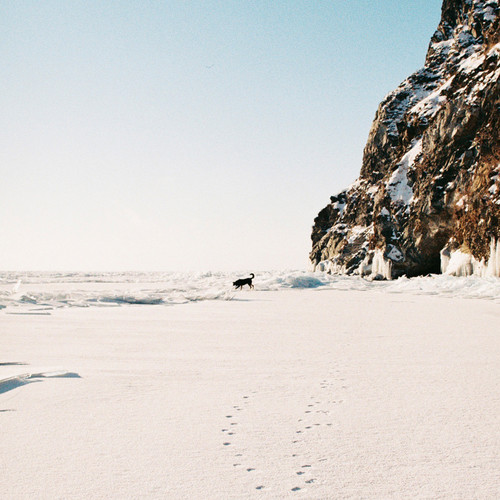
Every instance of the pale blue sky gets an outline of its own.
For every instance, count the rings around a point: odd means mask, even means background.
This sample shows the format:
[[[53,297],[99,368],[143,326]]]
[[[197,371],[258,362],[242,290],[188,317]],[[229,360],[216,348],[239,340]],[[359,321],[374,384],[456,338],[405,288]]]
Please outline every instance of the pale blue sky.
[[[441,0],[266,0],[133,1],[15,0],[0,2],[0,62],[3,75],[1,89],[0,269],[9,270],[213,270],[307,268],[312,220],[329,201],[329,196],[351,183],[359,174],[363,149],[377,106],[386,93],[423,65],[428,43],[439,21]]]

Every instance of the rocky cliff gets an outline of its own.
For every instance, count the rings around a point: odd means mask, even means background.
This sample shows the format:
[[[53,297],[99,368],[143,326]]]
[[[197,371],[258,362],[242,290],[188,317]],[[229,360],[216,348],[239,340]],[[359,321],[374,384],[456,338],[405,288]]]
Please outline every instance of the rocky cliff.
[[[365,148],[360,176],[351,186],[331,198],[331,202],[315,218],[312,234],[313,247],[310,257],[314,267],[334,273],[367,275],[378,278],[393,278],[403,275],[411,276],[432,273],[500,275],[500,55],[499,0],[444,0],[441,21],[431,40],[423,68],[410,76],[379,105]]]

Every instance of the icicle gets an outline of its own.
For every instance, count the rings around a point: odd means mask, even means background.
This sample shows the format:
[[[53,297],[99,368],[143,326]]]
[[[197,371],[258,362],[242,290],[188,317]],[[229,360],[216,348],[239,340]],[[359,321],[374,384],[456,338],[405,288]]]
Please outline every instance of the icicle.
[[[500,277],[500,242],[492,238],[490,244],[490,250],[489,257],[487,262],[483,259],[479,261],[475,259],[473,255],[457,250],[450,251],[448,243],[440,252],[441,258],[441,271],[443,274],[457,276],[471,276],[471,275],[483,277]]]
[[[382,276],[384,278],[390,280],[392,279],[392,260],[384,258],[384,253],[380,250],[376,250],[373,257],[372,270],[372,277]]]
[[[500,241],[496,241],[495,238],[492,238],[490,244],[490,254],[487,266],[486,272],[486,276],[500,277]]]

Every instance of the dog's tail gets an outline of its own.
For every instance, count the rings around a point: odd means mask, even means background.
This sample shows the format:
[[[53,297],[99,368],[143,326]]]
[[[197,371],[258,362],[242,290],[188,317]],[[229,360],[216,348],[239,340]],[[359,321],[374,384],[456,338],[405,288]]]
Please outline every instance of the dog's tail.
[[[254,273],[250,273],[251,278],[254,279],[255,277]]]

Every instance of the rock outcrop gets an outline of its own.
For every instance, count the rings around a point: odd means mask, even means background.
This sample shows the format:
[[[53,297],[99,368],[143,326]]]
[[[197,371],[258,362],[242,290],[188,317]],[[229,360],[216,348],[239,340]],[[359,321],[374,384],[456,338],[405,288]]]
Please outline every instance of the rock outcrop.
[[[441,21],[430,42],[424,67],[409,77],[379,105],[365,148],[360,176],[353,184],[334,197],[315,219],[312,234],[313,247],[310,258],[314,268],[336,273],[369,275],[375,278],[391,278],[434,273],[500,275],[500,13],[499,0],[444,0]]]

